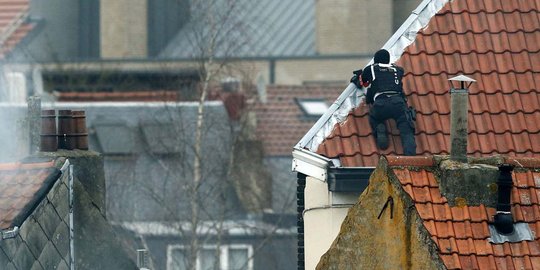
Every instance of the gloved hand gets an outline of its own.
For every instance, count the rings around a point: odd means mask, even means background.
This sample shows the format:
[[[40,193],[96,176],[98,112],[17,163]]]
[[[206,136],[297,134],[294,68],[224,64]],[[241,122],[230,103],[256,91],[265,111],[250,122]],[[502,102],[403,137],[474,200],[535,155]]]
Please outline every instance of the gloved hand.
[[[361,88],[361,77],[362,69],[357,70],[353,71],[353,75],[351,79],[350,78],[350,82],[355,84],[358,88]]]

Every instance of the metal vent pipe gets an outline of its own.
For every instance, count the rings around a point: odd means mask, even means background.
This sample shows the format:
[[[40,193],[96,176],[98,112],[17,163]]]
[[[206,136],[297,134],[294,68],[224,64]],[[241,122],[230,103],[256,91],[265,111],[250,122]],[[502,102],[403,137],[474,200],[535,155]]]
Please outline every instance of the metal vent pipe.
[[[501,234],[510,234],[514,231],[513,224],[513,218],[511,212],[511,190],[513,185],[512,176],[511,174],[513,169],[513,166],[506,164],[499,166],[500,174],[497,183],[498,187],[497,210],[496,214],[494,217],[494,225],[497,231]]]

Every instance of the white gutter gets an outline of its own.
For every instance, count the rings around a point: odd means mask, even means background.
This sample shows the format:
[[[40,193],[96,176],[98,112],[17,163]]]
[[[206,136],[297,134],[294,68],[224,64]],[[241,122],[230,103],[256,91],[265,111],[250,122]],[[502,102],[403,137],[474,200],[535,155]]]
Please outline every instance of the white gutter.
[[[359,106],[365,95],[365,89],[358,89],[355,85],[351,83],[332,105],[329,109],[294,147],[293,152],[293,170],[320,179],[321,175],[320,170],[326,170],[327,164],[317,168],[315,173],[296,170],[295,168],[302,168],[302,166],[295,166],[295,164],[308,163],[316,163],[322,159],[328,159],[315,153],[320,144],[331,134],[335,125],[344,121],[351,110]],[[430,20],[449,0],[424,0],[411,14],[401,26],[390,38],[384,45],[383,48],[389,51],[393,62],[397,61],[401,56],[405,48],[411,44],[415,39],[418,31],[426,27]],[[310,151],[313,155],[307,156],[300,153],[303,151]],[[368,64],[372,64],[373,58]]]
[[[324,182],[327,180],[327,170],[330,164],[331,160],[327,158],[310,151],[300,148],[295,148],[292,153],[293,154],[292,167],[292,171],[299,172],[304,174],[315,178]]]

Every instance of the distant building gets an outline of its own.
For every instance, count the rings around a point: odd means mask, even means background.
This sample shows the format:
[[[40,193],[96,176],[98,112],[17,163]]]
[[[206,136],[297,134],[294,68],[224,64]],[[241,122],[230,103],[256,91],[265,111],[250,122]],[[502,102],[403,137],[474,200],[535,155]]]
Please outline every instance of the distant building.
[[[200,9],[189,1],[164,0],[78,1],[60,0],[44,3],[38,1],[19,0],[2,4],[7,23],[3,33],[7,40],[3,45],[4,78],[11,83],[25,82],[24,90],[0,91],[4,95],[17,93],[22,97],[4,97],[3,100],[23,100],[29,94],[76,91],[102,91],[107,92],[153,90],[182,91],[182,85],[191,83],[198,64],[193,60],[203,56],[196,49],[200,44],[193,40],[193,35],[207,30],[198,13]],[[373,54],[410,13],[419,0],[343,1],[301,1],[297,0],[277,1],[265,0],[256,4],[245,0],[237,0],[234,7],[225,6],[217,10],[230,10],[235,15],[228,18],[234,21],[222,26],[232,30],[220,32],[220,43],[235,43],[234,48],[225,53],[221,47],[215,54],[218,60],[226,56],[234,67],[229,75],[241,80],[265,85],[269,84],[292,85],[331,83],[340,85],[348,81],[352,71],[366,64]],[[224,1],[215,4],[224,5]]]
[[[68,109],[85,109],[91,149],[101,152],[104,164],[103,212],[111,223],[129,239],[128,247],[133,254],[137,248],[148,248],[152,269],[169,269],[184,262],[191,233],[189,226],[191,218],[190,198],[194,155],[193,150],[198,102],[173,103],[169,102],[62,102],[42,104],[43,108]],[[287,269],[295,266],[295,252],[296,224],[292,210],[295,198],[275,196],[278,201],[274,202],[274,194],[294,194],[285,189],[291,187],[274,182],[268,168],[264,166],[262,144],[249,135],[251,131],[239,127],[238,120],[231,119],[240,108],[229,98],[224,98],[225,102],[213,101],[204,104],[205,118],[202,141],[202,184],[199,192],[201,213],[199,234],[202,253],[200,259],[206,263],[215,259],[214,254],[218,248],[224,252],[220,260],[223,264],[248,263],[250,269]],[[16,125],[26,120],[26,107],[3,104],[0,122],[15,129],[4,130],[5,139],[12,138],[27,129]],[[7,145],[1,159],[18,159],[29,151],[22,146],[26,140],[9,145],[6,140],[0,140],[0,145]],[[19,148],[19,156],[6,156],[7,153],[16,153]],[[224,229],[217,230],[222,224]]]

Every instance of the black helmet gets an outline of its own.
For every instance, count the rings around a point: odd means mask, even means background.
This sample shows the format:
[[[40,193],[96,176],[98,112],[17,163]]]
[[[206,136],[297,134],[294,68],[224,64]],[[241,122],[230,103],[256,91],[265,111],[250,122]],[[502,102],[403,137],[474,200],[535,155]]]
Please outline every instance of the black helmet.
[[[380,49],[382,50],[377,51],[374,56],[374,63],[390,64],[390,55],[388,51],[384,49]]]

